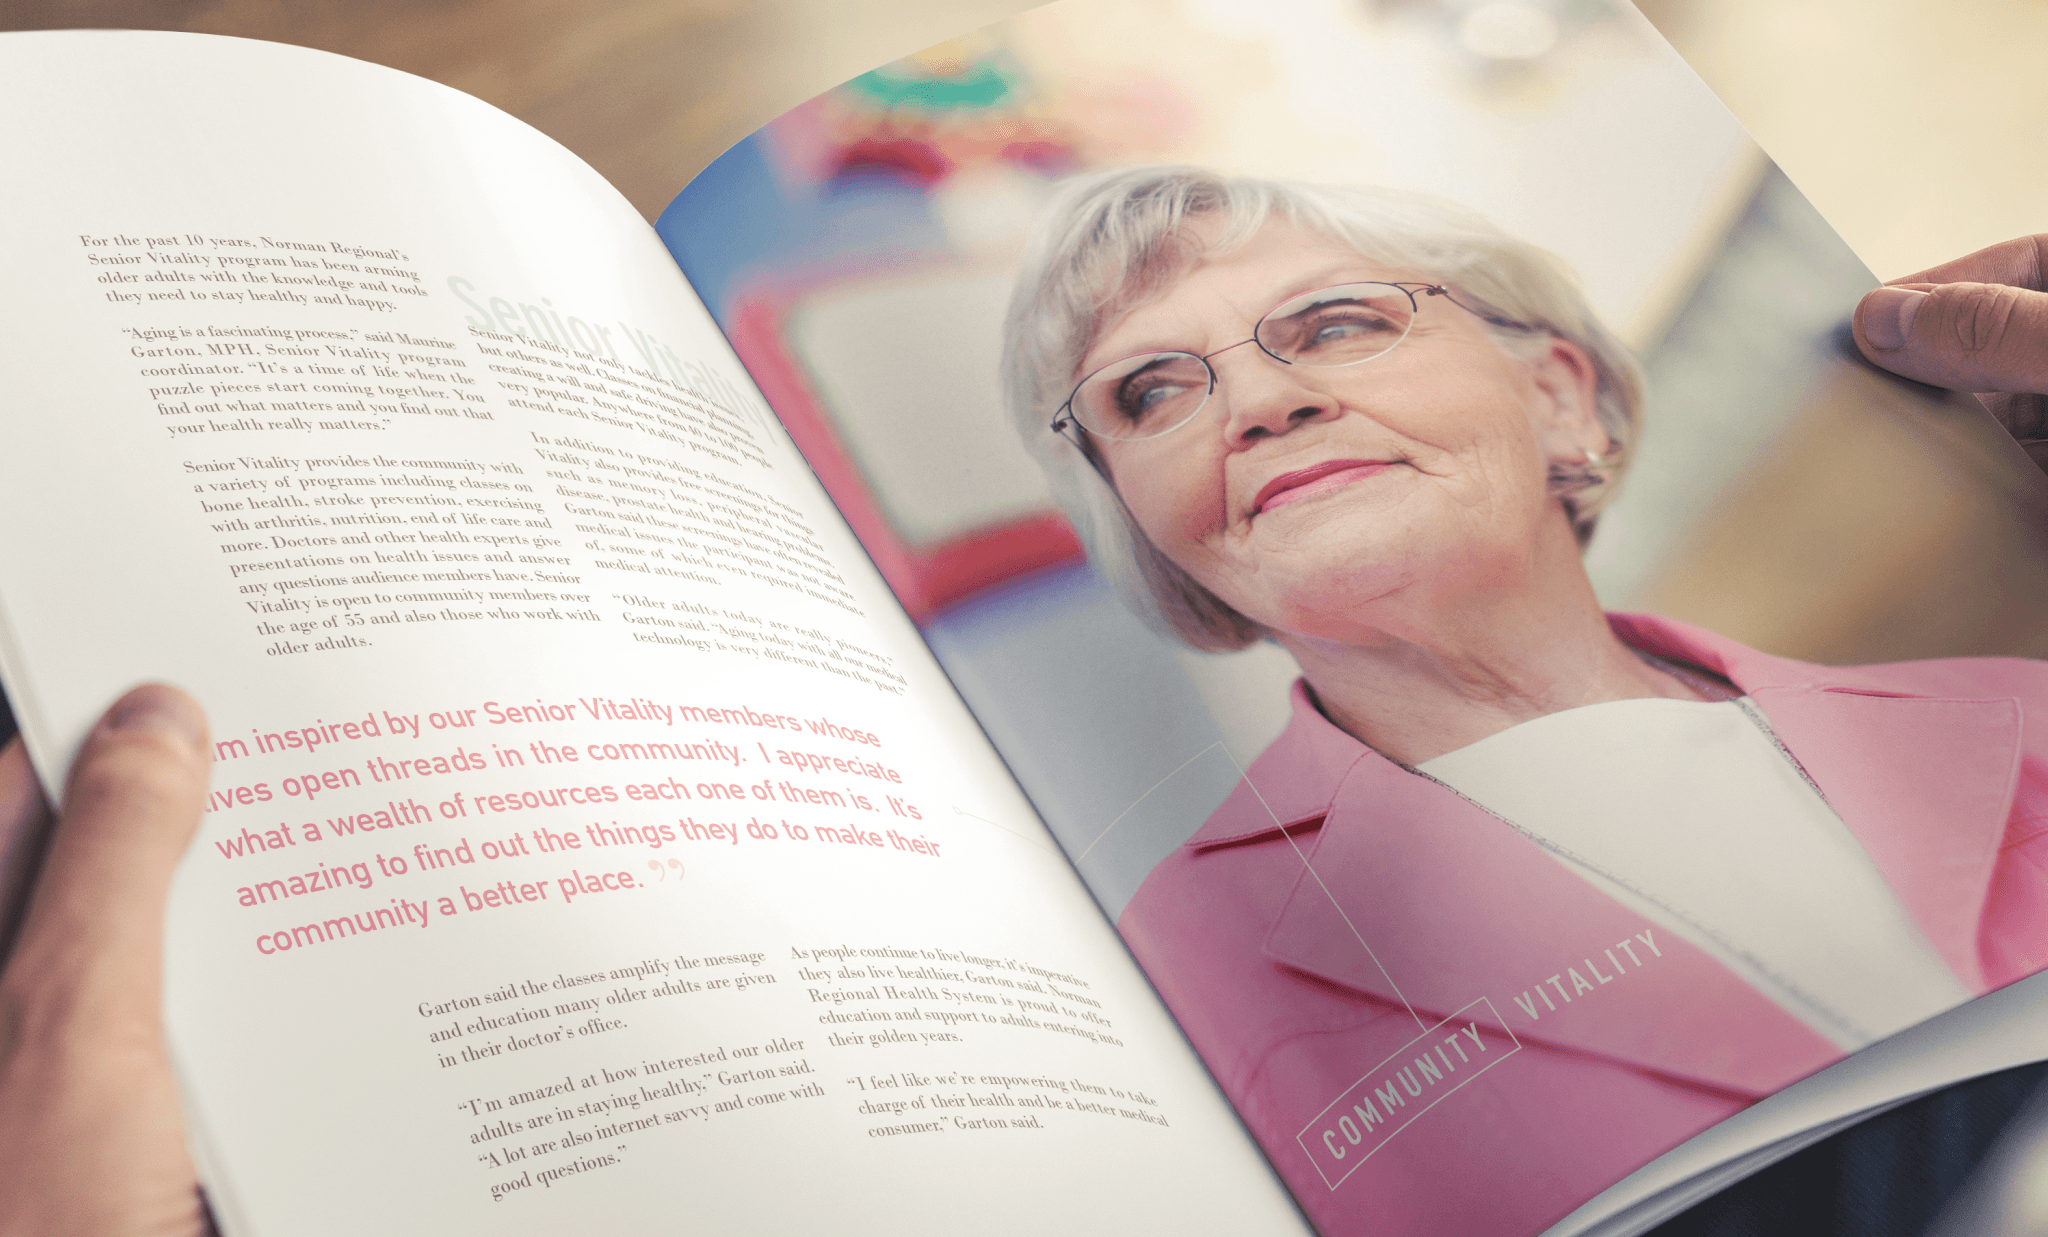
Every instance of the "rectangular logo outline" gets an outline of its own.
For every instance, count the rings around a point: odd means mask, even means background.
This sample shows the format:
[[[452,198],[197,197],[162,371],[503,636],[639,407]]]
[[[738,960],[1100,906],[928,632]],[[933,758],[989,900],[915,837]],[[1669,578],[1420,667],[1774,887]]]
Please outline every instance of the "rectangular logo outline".
[[[1328,1189],[1333,1192],[1361,1166],[1400,1133],[1456,1091],[1519,1051],[1522,1045],[1488,998],[1482,996],[1409,1041],[1363,1074],[1320,1110],[1296,1136],[1296,1141],[1324,1181]],[[1482,1004],[1487,1008],[1491,1025],[1506,1034],[1513,1046],[1498,1057],[1466,1075],[1387,1132],[1377,1145],[1360,1157],[1333,1181],[1306,1140],[1311,1131],[1322,1125],[1324,1116],[1360,1087],[1417,1044],[1432,1039],[1445,1027],[1460,1021],[1467,1012]]]

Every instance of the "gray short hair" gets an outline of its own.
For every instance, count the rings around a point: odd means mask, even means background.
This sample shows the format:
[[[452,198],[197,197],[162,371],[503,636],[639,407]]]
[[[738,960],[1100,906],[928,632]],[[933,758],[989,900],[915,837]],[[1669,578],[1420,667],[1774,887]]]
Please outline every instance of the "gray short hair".
[[[1587,351],[1597,374],[1596,416],[1613,446],[1605,476],[1553,477],[1582,543],[1631,457],[1644,394],[1641,368],[1628,350],[1593,314],[1568,267],[1552,254],[1507,234],[1475,211],[1443,199],[1403,191],[1224,176],[1198,167],[1160,165],[1075,177],[1060,187],[1027,248],[1006,318],[1001,377],[1010,414],[1096,567],[1147,624],[1202,650],[1241,649],[1268,634],[1167,559],[1142,532],[1092,460],[1047,427],[1077,380],[1076,370],[1101,325],[1152,298],[1204,256],[1186,228],[1197,218],[1220,217],[1224,230],[1207,252],[1226,252],[1245,242],[1274,216],[1347,245],[1375,264],[1424,273],[1455,286],[1464,302],[1537,329],[1535,333],[1489,329],[1506,350],[1525,354],[1532,339],[1565,338]]]

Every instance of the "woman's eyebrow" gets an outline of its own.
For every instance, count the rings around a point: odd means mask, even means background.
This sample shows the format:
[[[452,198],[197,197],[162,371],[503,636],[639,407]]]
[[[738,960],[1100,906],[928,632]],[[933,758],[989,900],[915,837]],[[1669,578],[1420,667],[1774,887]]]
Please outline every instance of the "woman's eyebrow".
[[[1256,313],[1267,313],[1300,295],[1349,283],[1388,283],[1394,277],[1358,258],[1355,262],[1342,262],[1287,281],[1264,299],[1264,308]],[[1140,345],[1133,348],[1122,348],[1107,360],[1119,360],[1125,356],[1142,356],[1147,352],[1187,352],[1188,344],[1183,340],[1177,344]],[[1152,304],[1174,300],[1174,295],[1167,293]],[[1251,324],[1247,323],[1244,330],[1251,330]],[[1107,332],[1098,332],[1098,339]]]
[[[1361,270],[1369,265],[1362,258],[1357,262],[1334,266],[1294,282],[1273,298],[1273,307],[1298,296],[1325,288],[1350,283],[1391,282],[1391,277],[1377,270]]]
[[[1362,256],[1357,260],[1335,264],[1289,281],[1271,296],[1257,313],[1264,314],[1295,297],[1324,288],[1354,282],[1388,282],[1394,277],[1374,268]],[[1082,358],[1079,373],[1085,374],[1115,361],[1155,352],[1177,351],[1200,355],[1202,351],[1185,339],[1169,342],[1162,336],[1155,336],[1152,343],[1120,346],[1111,352],[1102,353],[1099,360],[1090,360],[1098,355],[1099,345],[1092,344]],[[1247,333],[1258,319],[1254,318],[1245,325]],[[1170,293],[1153,304],[1173,299]]]

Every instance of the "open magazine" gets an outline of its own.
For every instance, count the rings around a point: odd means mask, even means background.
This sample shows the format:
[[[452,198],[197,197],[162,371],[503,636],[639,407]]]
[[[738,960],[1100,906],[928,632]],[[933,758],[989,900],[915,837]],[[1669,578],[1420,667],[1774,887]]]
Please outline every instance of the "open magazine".
[[[1908,389],[1847,362],[1825,339],[1872,280],[1650,29],[1625,9],[1536,22],[1330,6],[1112,0],[1056,5],[870,74],[788,114],[707,169],[651,230],[605,182],[545,136],[450,88],[326,53],[206,35],[64,32],[0,38],[7,200],[0,364],[6,375],[0,668],[39,774],[53,787],[104,702],[144,678],[190,687],[215,724],[214,793],[172,901],[166,1001],[197,1159],[229,1233],[656,1231],[680,1224],[761,1231],[1628,1233],[1850,1121],[1957,1079],[2039,1057],[2048,933],[2048,809],[2027,711],[2048,708],[2040,478],[1975,404]]]

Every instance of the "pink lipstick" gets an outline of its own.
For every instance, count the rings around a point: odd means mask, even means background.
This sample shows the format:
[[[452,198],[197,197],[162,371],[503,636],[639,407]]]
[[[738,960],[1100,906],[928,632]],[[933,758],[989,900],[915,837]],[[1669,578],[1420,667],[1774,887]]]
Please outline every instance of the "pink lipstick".
[[[1375,474],[1391,466],[1393,461],[1348,459],[1327,461],[1308,468],[1285,473],[1268,482],[1258,493],[1253,503],[1253,515],[1261,514],[1278,506],[1337,489]]]

